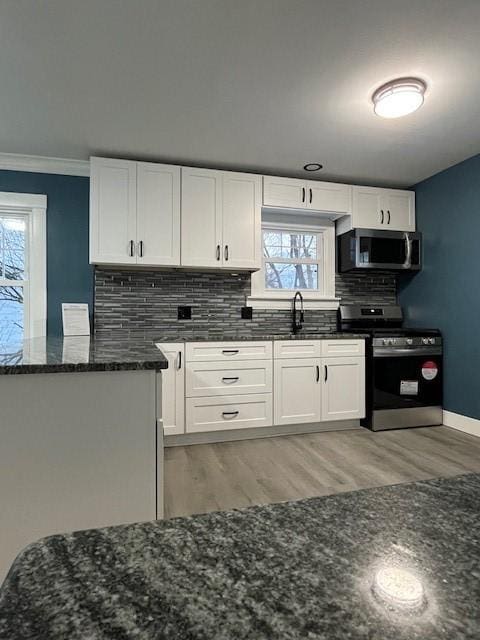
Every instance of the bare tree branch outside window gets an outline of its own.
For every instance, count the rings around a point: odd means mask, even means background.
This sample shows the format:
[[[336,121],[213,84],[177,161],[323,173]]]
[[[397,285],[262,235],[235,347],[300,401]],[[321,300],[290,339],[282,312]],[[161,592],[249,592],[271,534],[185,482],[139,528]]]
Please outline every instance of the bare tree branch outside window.
[[[23,338],[24,324],[24,296],[26,247],[25,243],[26,233],[26,221],[24,217],[0,215],[0,342],[4,344],[19,341]]]
[[[264,259],[265,263],[265,289],[285,289],[289,290],[306,289],[318,289],[318,237],[317,233],[297,232],[290,232],[271,229],[273,230],[264,230],[263,235]]]

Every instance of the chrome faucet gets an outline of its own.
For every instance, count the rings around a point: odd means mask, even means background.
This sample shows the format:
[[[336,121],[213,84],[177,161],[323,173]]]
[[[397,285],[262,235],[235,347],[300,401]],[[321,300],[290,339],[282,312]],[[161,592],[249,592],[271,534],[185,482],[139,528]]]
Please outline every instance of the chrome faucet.
[[[292,330],[295,335],[302,329],[304,321],[304,312],[303,297],[300,291],[297,291],[293,297],[292,306]],[[297,303],[297,299],[300,300],[299,320],[297,322],[297,309],[296,305]]]

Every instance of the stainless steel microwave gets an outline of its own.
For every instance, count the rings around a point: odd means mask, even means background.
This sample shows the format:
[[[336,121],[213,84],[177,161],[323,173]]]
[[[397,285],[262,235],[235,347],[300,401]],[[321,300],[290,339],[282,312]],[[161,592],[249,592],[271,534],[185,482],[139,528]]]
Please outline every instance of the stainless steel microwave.
[[[338,272],[346,272],[354,270],[371,269],[401,271],[417,271],[421,269],[422,240],[421,233],[417,232],[408,232],[385,230],[363,229],[357,228],[338,236],[338,245],[337,249],[338,267]]]

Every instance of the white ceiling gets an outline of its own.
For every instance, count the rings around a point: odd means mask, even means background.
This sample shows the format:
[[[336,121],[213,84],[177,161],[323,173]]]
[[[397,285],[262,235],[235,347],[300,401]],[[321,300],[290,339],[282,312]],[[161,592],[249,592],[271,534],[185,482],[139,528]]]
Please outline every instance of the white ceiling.
[[[410,185],[480,151],[480,0],[1,0],[0,9],[0,152],[87,159],[91,153],[302,176],[305,162],[323,162],[325,169],[314,177],[379,184]],[[417,113],[397,120],[382,120],[373,114],[370,96],[375,88],[392,77],[418,75],[429,83],[425,104]]]

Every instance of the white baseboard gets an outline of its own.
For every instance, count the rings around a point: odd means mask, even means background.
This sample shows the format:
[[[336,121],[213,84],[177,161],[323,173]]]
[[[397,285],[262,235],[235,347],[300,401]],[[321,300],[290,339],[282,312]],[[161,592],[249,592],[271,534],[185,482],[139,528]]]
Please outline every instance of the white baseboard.
[[[443,425],[456,429],[474,436],[480,437],[480,420],[448,411],[443,411]]]

